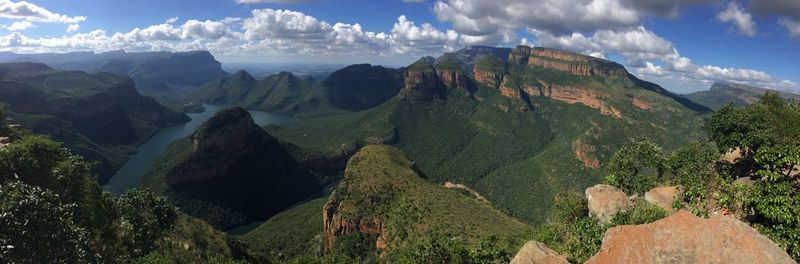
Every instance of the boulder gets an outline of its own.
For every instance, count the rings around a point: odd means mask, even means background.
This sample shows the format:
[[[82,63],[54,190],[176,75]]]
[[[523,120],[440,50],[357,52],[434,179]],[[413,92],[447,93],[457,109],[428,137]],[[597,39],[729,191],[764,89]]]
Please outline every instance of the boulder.
[[[644,197],[646,201],[656,205],[669,212],[673,211],[673,203],[678,195],[679,195],[682,189],[678,186],[669,186],[665,187],[660,187],[654,188],[645,193]]]
[[[614,186],[602,184],[599,184],[586,189],[585,194],[588,201],[589,214],[598,218],[602,224],[608,224],[615,213],[626,210],[633,206],[632,202],[624,192]]]
[[[542,243],[535,241],[528,241],[518,252],[511,261],[510,264],[567,264],[569,263],[565,257],[560,255],[556,252],[548,248]]]
[[[735,263],[763,264],[796,263],[786,252],[768,238],[746,224],[729,216],[717,215],[707,219],[697,217],[686,211],[682,210],[668,217],[650,224],[639,225],[619,226],[609,229],[606,233],[600,251],[591,258],[587,263]]]

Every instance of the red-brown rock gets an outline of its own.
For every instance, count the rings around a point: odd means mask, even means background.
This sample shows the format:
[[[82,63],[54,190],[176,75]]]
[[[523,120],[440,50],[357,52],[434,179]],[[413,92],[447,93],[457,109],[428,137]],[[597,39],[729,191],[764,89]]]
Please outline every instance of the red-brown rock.
[[[769,264],[796,263],[786,252],[765,236],[746,224],[731,217],[720,215],[713,216],[709,219],[699,218],[686,211],[679,211],[671,216],[650,224],[631,226],[620,226],[609,229],[606,233],[600,251],[587,262],[592,264],[603,263],[635,263],[639,264],[658,263],[716,263],[725,264],[730,263]]]

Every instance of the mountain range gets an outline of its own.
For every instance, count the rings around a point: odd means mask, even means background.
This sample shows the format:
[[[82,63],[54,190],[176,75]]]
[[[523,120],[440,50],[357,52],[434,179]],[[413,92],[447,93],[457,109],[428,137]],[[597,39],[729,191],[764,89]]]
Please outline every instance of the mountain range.
[[[787,100],[800,100],[800,94],[779,91],[762,88],[740,84],[718,82],[713,84],[709,90],[697,92],[685,95],[687,98],[716,110],[720,109],[731,102],[734,106],[741,107],[750,105],[760,100],[763,95],[768,92],[773,92],[778,93]]]

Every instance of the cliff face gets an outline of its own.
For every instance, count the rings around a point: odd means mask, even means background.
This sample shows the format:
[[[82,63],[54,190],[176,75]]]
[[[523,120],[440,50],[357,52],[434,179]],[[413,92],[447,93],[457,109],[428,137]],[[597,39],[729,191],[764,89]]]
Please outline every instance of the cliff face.
[[[119,147],[130,146],[140,143],[157,132],[159,128],[167,127],[188,121],[188,116],[171,111],[151,98],[139,94],[133,81],[129,78],[105,73],[91,74],[74,71],[56,71],[42,64],[28,63],[16,63],[14,64],[0,64],[0,101],[8,104],[11,110],[24,116],[16,116],[21,124],[37,133],[45,134],[65,143],[74,152],[96,158],[101,161],[95,172],[99,174],[101,184],[107,180],[128,156],[124,153],[115,153],[107,145]]]
[[[407,68],[404,74],[404,84],[403,89],[401,92],[401,99],[408,101],[412,103],[426,102],[431,100],[435,97],[444,97],[445,92],[442,88],[441,81],[437,75],[436,71],[433,67],[432,63],[425,61],[420,61]]]
[[[320,183],[291,157],[279,142],[255,124],[247,111],[238,107],[220,111],[200,127],[191,137],[192,147],[191,154],[169,170],[166,176],[166,182],[179,198],[175,200],[180,204],[183,203],[190,208],[187,213],[210,222],[219,228],[224,229],[258,219],[265,219],[283,210],[291,205],[308,198],[321,188]],[[217,214],[212,216],[209,212]]]
[[[553,49],[543,48],[534,48],[532,52],[527,65],[537,66],[554,69],[582,76],[606,77],[617,76],[622,77],[627,76],[627,72],[624,67],[614,62],[592,57]]]
[[[508,62],[511,64],[516,64],[525,65],[528,63],[531,53],[531,48],[527,46],[520,45],[513,49],[509,55]]]

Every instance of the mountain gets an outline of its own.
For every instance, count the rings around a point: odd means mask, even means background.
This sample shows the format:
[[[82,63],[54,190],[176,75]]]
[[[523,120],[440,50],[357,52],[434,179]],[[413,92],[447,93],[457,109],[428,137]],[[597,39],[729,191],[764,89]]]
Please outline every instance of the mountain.
[[[303,120],[282,126],[268,127],[268,131],[280,139],[298,146],[296,156],[305,159],[317,156],[338,156],[371,143],[391,144],[400,149],[435,183],[451,182],[465,185],[479,192],[495,205],[517,217],[534,223],[541,222],[551,209],[552,199],[556,194],[572,190],[579,190],[600,181],[606,164],[618,148],[633,138],[646,137],[669,149],[704,137],[701,128],[710,110],[658,86],[638,79],[617,63],[593,57],[552,49],[521,46],[510,51],[507,58],[492,56],[477,56],[470,61],[458,60],[459,56],[446,54],[439,58],[426,57],[405,68],[403,87],[396,97],[376,107],[363,111]]]
[[[200,86],[208,82],[228,75],[221,67],[220,63],[208,51],[172,52],[138,52],[130,53],[123,51],[114,51],[104,53],[82,52],[30,54],[17,54],[9,52],[0,53],[0,62],[34,62],[43,63],[60,70],[75,70],[93,73],[106,72],[121,75],[127,75],[132,78],[141,92],[153,96],[163,96],[173,99],[180,99],[189,87]]]
[[[283,72],[271,75],[262,80],[257,80],[251,75],[245,71],[239,71],[231,76],[212,81],[200,88],[193,96],[202,102],[218,104],[233,104],[250,109],[260,110],[274,113],[307,116],[317,116],[364,110],[378,105],[393,97],[400,89],[402,85],[402,75],[400,70],[392,69],[366,64],[350,65],[334,72],[323,81],[319,81],[307,76],[301,77],[288,72]]]
[[[383,145],[369,145],[358,151],[348,162],[343,178],[336,186],[335,190],[326,201],[316,200],[287,211],[247,234],[243,235],[243,241],[276,262],[289,262],[287,258],[296,257],[289,254],[310,255],[321,253],[327,256],[335,255],[351,257],[356,262],[373,262],[377,259],[398,260],[439,239],[462,242],[467,246],[492,237],[504,241],[512,241],[509,246],[514,252],[520,246],[523,238],[533,231],[532,227],[507,215],[472,193],[456,188],[451,188],[431,183],[399,149]],[[268,242],[285,236],[282,243]],[[323,245],[320,253],[315,246],[317,242]],[[310,222],[312,226],[303,225],[296,221]],[[288,219],[294,219],[293,225]],[[318,219],[309,220],[310,216]],[[502,247],[498,244],[492,246]]]
[[[131,78],[104,73],[91,74],[78,71],[60,71],[38,63],[11,63],[0,65],[0,101],[8,105],[18,123],[36,133],[48,135],[59,141],[63,141],[72,151],[89,159],[99,161],[96,171],[99,176],[99,181],[103,183],[121,166],[134,146],[143,142],[162,128],[189,121],[186,115],[174,112],[161,105],[152,98],[140,95]]]
[[[352,65],[336,71],[323,81],[323,86],[333,106],[340,109],[355,111],[368,109],[378,105],[393,97],[400,89],[402,85],[402,75],[401,71],[368,64]]]
[[[723,107],[729,103],[739,107],[749,105],[759,101],[766,92],[775,92],[780,94],[784,98],[788,100],[800,100],[800,94],[796,94],[755,87],[741,84],[727,83],[717,82],[712,85],[710,90],[697,92],[685,95],[686,97],[710,108],[717,110]]]
[[[248,112],[242,108],[234,107],[217,113],[198,128],[189,139],[179,141],[171,146],[155,166],[156,170],[145,176],[145,185],[169,195],[187,214],[205,220],[219,228],[225,229],[255,220],[265,219],[317,193],[321,188],[321,182],[295,161],[278,141],[256,125]]]

